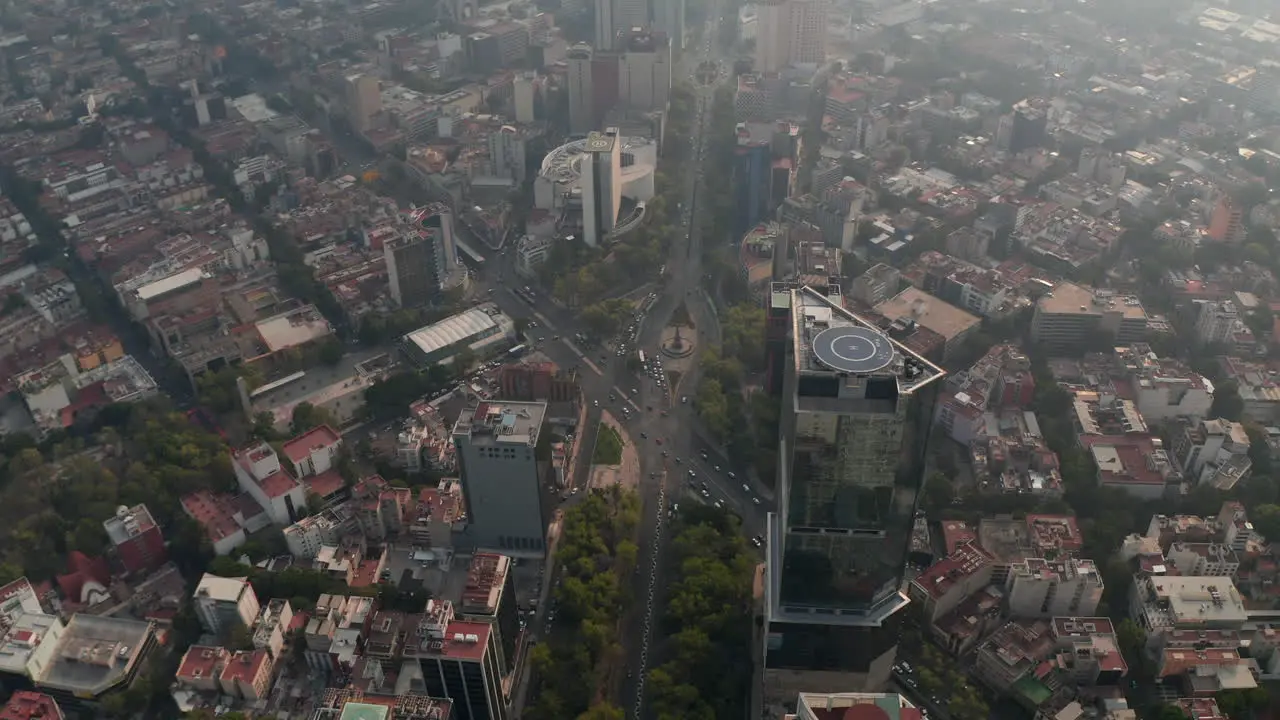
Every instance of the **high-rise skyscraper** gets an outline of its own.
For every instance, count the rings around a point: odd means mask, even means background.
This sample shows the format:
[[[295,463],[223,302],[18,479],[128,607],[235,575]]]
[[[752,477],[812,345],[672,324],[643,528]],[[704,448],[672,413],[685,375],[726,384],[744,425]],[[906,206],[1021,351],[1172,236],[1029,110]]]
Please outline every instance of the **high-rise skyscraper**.
[[[664,33],[632,29],[620,34],[619,43],[622,54],[618,66],[619,102],[628,109],[646,112],[666,109],[672,81],[671,74],[671,46]]]
[[[595,11],[594,16],[595,27],[594,38],[594,48],[602,50],[612,49],[616,33],[614,25],[614,0],[594,0]]]
[[[771,293],[771,311],[790,310],[782,372],[778,510],[769,516],[763,654],[767,694],[836,691],[876,687],[888,679],[897,644],[896,614],[909,603],[902,589],[936,394],[945,372],[843,308],[838,287],[816,290],[776,282]]]
[[[681,51],[685,46],[685,37],[686,29],[685,20],[686,4],[685,0],[653,0],[653,29],[666,34],[670,41],[673,52]]]
[[[456,448],[467,511],[470,521],[466,534],[474,547],[520,557],[544,558],[548,516],[544,509],[535,450],[546,414],[546,402],[493,401],[480,403],[463,411],[453,429],[452,438]]]
[[[372,128],[374,117],[382,108],[379,80],[374,76],[362,74],[354,74],[347,77],[345,86],[346,96],[347,118],[353,130],[360,134]]]
[[[825,61],[828,0],[769,0],[758,6],[755,73],[775,73],[791,65],[804,64],[819,64]]]
[[[617,128],[608,128],[603,132],[591,132],[585,142],[585,154],[581,162],[581,188],[583,227],[583,239],[590,247],[601,245],[616,223],[621,204],[621,140]]]
[[[584,134],[595,129],[593,74],[592,59],[594,50],[588,45],[580,42],[569,49],[566,56],[569,105],[569,114],[570,132],[574,134]]]
[[[451,275],[456,274],[457,266],[452,213],[443,204],[433,203],[407,213],[405,225],[401,226],[399,235],[384,241],[383,249],[392,298],[401,307],[409,308],[423,306],[435,299],[443,287],[450,283]]]
[[[618,35],[635,28],[648,29],[654,27],[650,9],[650,0],[595,0],[595,49],[600,50],[610,50],[615,49]]]

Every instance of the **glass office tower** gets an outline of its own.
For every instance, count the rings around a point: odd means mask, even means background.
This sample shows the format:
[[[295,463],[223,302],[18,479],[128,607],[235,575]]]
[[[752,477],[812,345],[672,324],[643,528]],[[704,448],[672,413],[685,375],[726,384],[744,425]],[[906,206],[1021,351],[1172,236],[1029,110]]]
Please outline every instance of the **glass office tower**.
[[[764,648],[767,683],[770,670],[798,685],[783,691],[826,691],[802,680],[805,670],[821,674],[844,691],[879,685],[887,677],[896,645],[895,614],[907,604],[903,583],[936,396],[945,372],[843,308],[838,287],[821,290],[776,284],[769,300],[775,315],[789,309],[790,320],[783,372],[778,488],[779,507],[769,520]]]

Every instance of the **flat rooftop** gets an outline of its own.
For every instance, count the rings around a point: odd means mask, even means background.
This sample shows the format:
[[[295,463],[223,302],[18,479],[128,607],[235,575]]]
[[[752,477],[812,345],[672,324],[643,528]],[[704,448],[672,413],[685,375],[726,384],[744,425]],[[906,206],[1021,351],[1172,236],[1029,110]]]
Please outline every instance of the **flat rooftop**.
[[[295,465],[310,456],[313,450],[331,446],[341,441],[341,435],[335,430],[327,425],[320,425],[284,443],[282,447],[284,453]]]
[[[256,323],[255,327],[269,351],[276,352],[289,348],[306,344],[331,335],[332,329],[327,321],[314,306],[307,306],[274,316]]]
[[[544,422],[547,406],[546,402],[486,401],[463,411],[454,427],[453,435],[469,436],[471,445],[518,444],[536,446],[538,433]]]
[[[1231,579],[1226,577],[1192,576],[1152,576],[1141,579],[1142,600],[1149,608],[1162,606],[1171,624],[1188,622],[1200,624],[1228,622],[1245,622],[1248,617],[1240,594]]]
[[[200,268],[192,268],[138,287],[136,293],[138,298],[144,302],[170,292],[198,282],[206,276]]]
[[[920,720],[923,716],[922,711],[902,696],[895,693],[835,693],[831,694],[811,693],[800,693],[798,700],[799,717],[811,717],[817,720]]]
[[[391,708],[387,706],[366,703],[352,702],[347,702],[343,707],[339,720],[386,720],[390,718]]]
[[[443,643],[442,649],[438,651],[438,655],[453,659],[478,661],[482,658],[487,647],[492,626],[486,622],[471,622],[455,620],[448,624]]]
[[[0,671],[15,675],[27,675],[26,666],[32,655],[42,642],[46,635],[57,628],[59,621],[56,616],[35,612],[22,612],[10,618],[10,625],[7,630],[0,638]]]
[[[954,586],[983,569],[993,565],[994,559],[988,552],[975,543],[969,542],[961,545],[953,552],[946,557],[932,565],[917,577],[914,582],[933,598],[938,599],[942,597]]]
[[[80,695],[98,696],[123,680],[138,662],[154,631],[153,623],[120,618],[96,616],[79,613],[72,617],[39,685],[71,692]]]
[[[894,297],[876,306],[875,311],[892,320],[912,321],[939,334],[948,342],[981,323],[980,318],[914,287],[909,287]]]
[[[243,593],[249,586],[247,577],[241,577],[229,578],[206,573],[199,582],[194,594],[208,596],[212,601],[237,603]]]
[[[869,373],[878,376],[891,376],[897,379],[899,392],[908,393],[944,376],[944,370],[930,362],[900,343],[886,336],[873,324],[845,309],[837,296],[830,297],[808,286],[781,290],[776,283],[770,297],[774,308],[792,308],[792,340],[799,371],[807,375],[816,374],[837,375],[841,373],[822,361],[815,342],[823,332],[835,328],[851,329],[868,338],[877,346],[874,364],[886,363]]]
[[[1067,282],[1063,282],[1054,286],[1051,292],[1040,298],[1037,303],[1037,309],[1044,313],[1062,315],[1076,314],[1087,315],[1100,315],[1105,312],[1121,312],[1125,319],[1145,319],[1147,316],[1141,302],[1134,296],[1117,294],[1112,291],[1100,290]]]
[[[110,539],[114,545],[119,545],[157,526],[145,504],[139,504],[131,508],[121,506],[117,511],[116,515],[104,521],[104,528]]]

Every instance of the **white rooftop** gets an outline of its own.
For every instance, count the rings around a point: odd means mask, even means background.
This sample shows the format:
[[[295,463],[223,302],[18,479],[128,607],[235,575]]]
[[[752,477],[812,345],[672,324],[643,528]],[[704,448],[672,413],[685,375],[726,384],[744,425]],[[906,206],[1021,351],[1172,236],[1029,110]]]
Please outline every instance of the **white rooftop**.
[[[139,287],[136,292],[139,299],[146,301],[169,292],[200,281],[206,274],[199,268],[191,268]]]
[[[257,322],[256,328],[263,341],[271,352],[275,352],[296,346],[303,345],[331,334],[332,330],[328,322],[314,306],[309,305]]]
[[[248,584],[247,577],[227,578],[206,573],[201,579],[195,591],[195,595],[208,597],[216,601],[225,602],[238,602],[241,595]]]
[[[480,308],[473,308],[408,334],[405,339],[414,344],[424,355],[450,346],[493,328],[503,329],[505,316],[500,313],[491,314]]]

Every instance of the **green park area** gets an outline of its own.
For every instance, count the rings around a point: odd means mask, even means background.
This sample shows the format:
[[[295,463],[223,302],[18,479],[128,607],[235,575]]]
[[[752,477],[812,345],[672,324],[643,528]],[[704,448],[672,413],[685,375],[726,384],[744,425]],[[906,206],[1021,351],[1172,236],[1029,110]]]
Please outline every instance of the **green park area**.
[[[592,463],[598,465],[621,465],[622,452],[625,444],[617,430],[611,425],[605,422],[601,422],[593,455]]]

